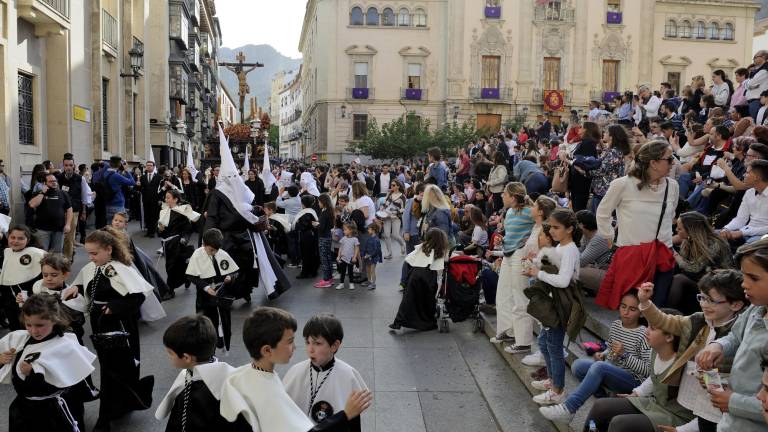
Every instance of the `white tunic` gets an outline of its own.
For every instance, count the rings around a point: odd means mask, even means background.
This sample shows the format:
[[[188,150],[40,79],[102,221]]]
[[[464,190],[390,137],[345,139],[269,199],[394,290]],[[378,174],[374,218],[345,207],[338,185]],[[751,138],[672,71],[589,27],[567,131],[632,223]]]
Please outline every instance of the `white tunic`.
[[[2,271],[0,273],[0,285],[15,285],[27,282],[37,277],[41,274],[41,267],[40,262],[46,253],[44,250],[32,247],[27,247],[18,252],[14,251],[10,248],[5,249]]]

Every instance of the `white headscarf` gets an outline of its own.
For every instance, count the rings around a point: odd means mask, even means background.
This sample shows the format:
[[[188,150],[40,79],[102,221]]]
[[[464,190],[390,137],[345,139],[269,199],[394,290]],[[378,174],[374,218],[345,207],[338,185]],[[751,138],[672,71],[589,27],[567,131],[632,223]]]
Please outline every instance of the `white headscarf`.
[[[311,173],[307,172],[303,172],[300,177],[300,185],[307,190],[307,192],[316,197],[318,197],[320,194],[315,180]]]
[[[221,162],[219,175],[217,179],[215,189],[220,191],[232,204],[239,214],[249,222],[254,224],[258,221],[258,217],[252,213],[252,203],[255,197],[254,193],[246,186],[241,176],[239,175],[226,138],[221,127],[219,128],[220,144],[220,152]]]

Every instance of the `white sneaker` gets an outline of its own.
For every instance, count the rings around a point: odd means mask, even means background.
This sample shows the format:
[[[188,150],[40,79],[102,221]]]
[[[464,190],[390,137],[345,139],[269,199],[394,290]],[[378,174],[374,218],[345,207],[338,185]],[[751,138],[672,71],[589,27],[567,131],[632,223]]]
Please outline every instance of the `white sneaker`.
[[[340,290],[344,289],[344,283],[342,282],[343,283],[339,283],[335,288],[336,290]]]
[[[575,414],[570,412],[564,404],[556,404],[558,405],[544,406],[540,407],[539,410],[543,417],[547,418],[548,420],[557,422],[565,424],[569,424],[573,419]]]
[[[355,290],[356,288],[354,283],[350,283],[348,289],[351,290]]]
[[[490,338],[489,341],[494,344],[505,343],[510,343],[514,344],[515,340],[515,338],[505,333],[501,333],[503,334],[500,334]]]
[[[531,385],[533,388],[538,390],[545,391],[550,389],[552,385],[551,383],[551,379],[548,378],[546,379],[532,382]]]
[[[522,360],[522,364],[529,366],[538,367],[545,366],[546,364],[545,360],[542,355],[540,351],[538,351],[524,357]]]
[[[522,346],[514,344],[513,344],[504,348],[504,352],[511,354],[519,354],[526,353],[531,351],[531,347],[529,346]]]
[[[546,390],[546,392],[533,397],[533,401],[541,405],[551,405],[562,404],[566,400],[567,396],[565,391],[559,394],[555,393],[552,389]]]

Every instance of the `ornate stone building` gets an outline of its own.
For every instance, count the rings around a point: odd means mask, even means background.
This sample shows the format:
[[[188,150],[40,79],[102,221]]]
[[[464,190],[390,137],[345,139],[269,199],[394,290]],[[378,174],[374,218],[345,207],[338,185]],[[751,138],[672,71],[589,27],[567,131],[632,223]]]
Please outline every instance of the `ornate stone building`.
[[[351,159],[345,150],[349,142],[360,138],[372,117],[380,124],[412,111],[435,126],[450,122],[474,121],[492,129],[522,116],[532,119],[545,112],[544,95],[554,89],[562,100],[562,111],[553,112],[557,117],[571,109],[585,109],[590,99],[602,100],[622,91],[635,90],[640,83],[656,87],[665,80],[680,90],[695,74],[709,76],[714,69],[723,69],[728,73],[751,60],[754,17],[760,5],[751,0],[522,0],[410,1],[407,5],[381,0],[308,0],[299,48],[305,61],[301,79],[303,91],[303,129],[308,140],[307,154],[315,153],[331,161]]]

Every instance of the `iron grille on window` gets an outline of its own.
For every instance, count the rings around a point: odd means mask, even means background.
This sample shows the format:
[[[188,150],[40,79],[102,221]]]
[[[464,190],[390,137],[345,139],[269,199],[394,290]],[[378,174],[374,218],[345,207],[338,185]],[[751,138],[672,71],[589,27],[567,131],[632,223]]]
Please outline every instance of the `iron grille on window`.
[[[108,88],[109,80],[103,80],[102,83],[102,148],[104,151],[108,151]]]
[[[35,145],[34,116],[33,81],[33,76],[20,73],[18,75],[18,90],[19,132],[19,140],[20,144],[29,145]]]

